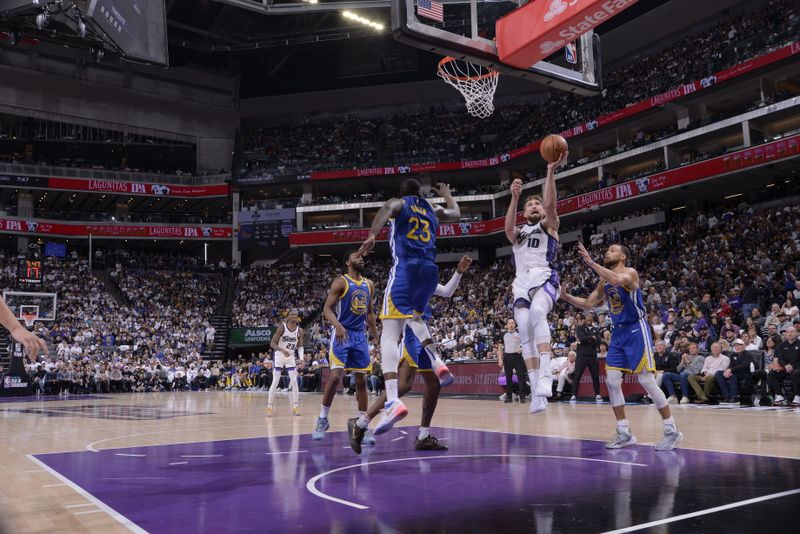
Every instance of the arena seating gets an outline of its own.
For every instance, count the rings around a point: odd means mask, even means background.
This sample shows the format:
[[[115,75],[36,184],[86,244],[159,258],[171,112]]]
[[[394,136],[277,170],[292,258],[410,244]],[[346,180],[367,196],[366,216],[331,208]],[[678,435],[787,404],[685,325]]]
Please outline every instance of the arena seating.
[[[592,98],[581,98],[565,93],[556,93],[546,102],[498,102],[495,114],[489,120],[470,119],[462,111],[434,107],[423,111],[415,110],[383,118],[363,118],[353,115],[328,117],[319,121],[271,127],[252,125],[243,127],[242,145],[249,159],[246,169],[237,169],[245,174],[268,170],[280,173],[306,173],[312,171],[474,159],[503,153],[542,138],[549,133],[561,131],[658,94],[691,80],[701,79],[711,73],[743,62],[795,40],[800,32],[800,19],[796,3],[786,0],[775,0],[756,12],[725,18],[708,31],[688,36],[668,47],[605,74],[606,86],[602,94]],[[675,131],[642,132],[632,143],[663,138]]]

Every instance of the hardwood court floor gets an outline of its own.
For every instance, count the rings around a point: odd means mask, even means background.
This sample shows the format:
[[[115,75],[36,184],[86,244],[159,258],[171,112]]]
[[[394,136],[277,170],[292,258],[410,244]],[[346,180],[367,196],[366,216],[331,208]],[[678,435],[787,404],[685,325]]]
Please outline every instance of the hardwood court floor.
[[[660,438],[661,422],[653,406],[629,406],[629,419],[641,445],[619,451],[606,451],[598,440],[610,439],[614,427],[609,405],[552,403],[545,414],[528,415],[527,406],[490,400],[441,398],[432,432],[451,448],[447,453],[419,453],[413,449],[422,399],[409,397],[410,416],[358,458],[347,446],[346,419],[356,411],[354,398],[337,396],[330,417],[331,427],[323,442],[312,442],[309,436],[319,411],[320,395],[303,394],[301,417],[291,417],[286,395],[279,397],[274,418],[264,418],[265,392],[211,392],[199,393],[110,395],[0,403],[4,431],[0,434],[1,519],[6,532],[221,532],[239,530],[258,532],[436,532],[444,530],[470,532],[602,532],[655,522],[661,531],[744,532],[758,530],[787,531],[789,511],[800,503],[800,409],[733,409],[676,405],[675,418],[685,437],[677,454],[653,453],[651,445]]]

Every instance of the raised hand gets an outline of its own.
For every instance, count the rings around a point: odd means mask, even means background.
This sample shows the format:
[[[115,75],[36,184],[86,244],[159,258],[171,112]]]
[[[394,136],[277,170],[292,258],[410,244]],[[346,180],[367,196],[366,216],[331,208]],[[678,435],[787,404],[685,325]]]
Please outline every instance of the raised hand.
[[[518,179],[514,179],[510,187],[510,191],[513,198],[517,199],[521,196],[522,190],[522,183],[521,179],[517,178]]]
[[[594,262],[591,256],[588,251],[583,244],[584,243],[578,242],[578,251],[580,255],[586,264],[590,266],[594,264]]]
[[[470,256],[464,255],[458,263],[457,267],[457,271],[462,274],[466,272],[469,268],[473,260]]]
[[[358,251],[358,254],[363,257],[365,257],[371,253],[374,248],[376,239],[374,235],[370,235],[362,244]]]
[[[558,160],[548,163],[547,170],[548,168],[548,172],[554,172],[560,167],[566,164],[569,155],[569,151],[567,150],[560,156]]]

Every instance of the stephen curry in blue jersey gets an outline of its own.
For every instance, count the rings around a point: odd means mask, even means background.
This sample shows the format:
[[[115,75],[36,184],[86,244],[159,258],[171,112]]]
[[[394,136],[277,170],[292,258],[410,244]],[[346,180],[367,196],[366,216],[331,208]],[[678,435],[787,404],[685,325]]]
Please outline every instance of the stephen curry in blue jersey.
[[[612,336],[606,360],[606,382],[610,400],[617,422],[617,434],[605,447],[615,450],[636,443],[625,415],[625,400],[622,390],[623,372],[635,374],[661,414],[664,427],[664,434],[660,442],[655,446],[656,450],[672,450],[684,436],[677,429],[665,396],[657,384],[653,373],[654,368],[652,340],[640,287],[638,271],[626,265],[631,254],[628,248],[620,244],[611,245],[606,251],[603,266],[595,263],[582,243],[578,243],[578,250],[584,261],[601,279],[596,288],[587,298],[578,298],[568,293],[562,284],[560,298],[576,307],[591,310],[603,301],[607,301],[613,324]]]
[[[421,194],[419,181],[408,179],[401,184],[402,197],[389,199],[376,215],[368,236],[358,252],[366,255],[373,250],[376,240],[386,223],[390,222],[389,241],[393,262],[384,296],[384,302],[381,314],[382,323],[381,350],[387,398],[383,417],[375,429],[376,434],[387,431],[407,414],[406,406],[398,399],[397,371],[400,358],[399,342],[407,322],[425,350],[436,360],[441,360],[422,316],[438,283],[438,268],[435,263],[436,253],[435,245],[439,221],[459,221],[460,210],[447,184],[439,184],[433,188],[434,192],[444,198],[447,207],[429,203]],[[363,433],[366,425],[362,418],[347,421],[352,441],[354,433]],[[439,375],[443,386],[453,382],[452,375],[448,372]]]

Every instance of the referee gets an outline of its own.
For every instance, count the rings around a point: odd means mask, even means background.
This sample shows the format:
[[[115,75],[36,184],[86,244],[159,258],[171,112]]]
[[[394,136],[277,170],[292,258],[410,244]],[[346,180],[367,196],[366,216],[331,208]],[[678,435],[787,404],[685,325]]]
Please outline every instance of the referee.
[[[513,319],[509,319],[506,325],[506,332],[503,339],[503,345],[498,354],[499,366],[504,369],[506,378],[506,395],[505,402],[509,403],[513,402],[513,389],[512,375],[515,370],[518,378],[519,396],[520,403],[526,403],[525,397],[527,373],[526,368],[521,352],[521,339],[519,334],[516,330],[516,324]]]

